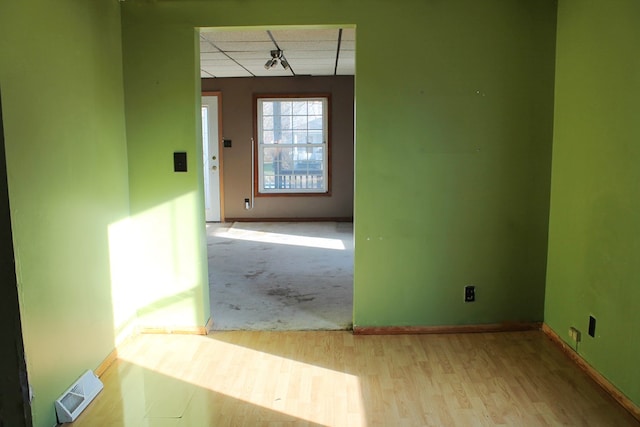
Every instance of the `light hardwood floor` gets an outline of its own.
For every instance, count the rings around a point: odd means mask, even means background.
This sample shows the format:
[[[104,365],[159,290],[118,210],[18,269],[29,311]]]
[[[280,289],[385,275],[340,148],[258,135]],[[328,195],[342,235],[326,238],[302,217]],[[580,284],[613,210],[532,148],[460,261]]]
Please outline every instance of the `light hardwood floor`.
[[[576,367],[543,333],[539,331],[438,335],[358,336],[344,331],[284,332],[239,331],[214,333],[208,336],[178,335],[139,335],[120,350],[118,359],[103,375],[104,389],[73,426],[350,426],[549,426],[562,425],[585,426],[637,426],[637,422]]]

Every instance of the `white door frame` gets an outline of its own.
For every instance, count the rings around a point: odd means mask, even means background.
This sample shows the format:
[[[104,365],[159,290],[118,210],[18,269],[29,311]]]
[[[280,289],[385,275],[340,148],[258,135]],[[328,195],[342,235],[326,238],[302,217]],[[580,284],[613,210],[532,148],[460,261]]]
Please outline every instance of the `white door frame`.
[[[217,113],[215,117],[216,130],[212,133],[209,133],[209,141],[203,141],[203,149],[204,153],[213,152],[213,155],[207,155],[207,158],[203,158],[203,178],[205,181],[204,189],[210,188],[212,184],[218,188],[210,189],[209,194],[205,194],[205,209],[206,221],[218,222],[216,221],[224,222],[223,171],[222,152],[222,93],[218,91],[202,91],[202,105],[205,98],[211,99],[215,98]],[[213,198],[214,209],[206,209],[206,201],[207,197]],[[217,173],[217,179],[212,179],[211,173]],[[210,129],[213,117],[209,116]],[[208,144],[209,149],[205,150],[205,144]]]

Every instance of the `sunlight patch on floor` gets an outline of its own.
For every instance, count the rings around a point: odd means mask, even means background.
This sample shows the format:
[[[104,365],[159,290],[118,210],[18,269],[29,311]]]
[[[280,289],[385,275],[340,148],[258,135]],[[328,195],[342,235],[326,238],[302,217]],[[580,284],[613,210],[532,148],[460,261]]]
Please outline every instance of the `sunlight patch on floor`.
[[[136,382],[144,382],[136,386],[138,393],[144,395],[145,418],[149,420],[164,418],[207,419],[211,412],[225,410],[206,403],[203,392],[209,390],[232,398],[249,411],[257,407],[321,426],[340,425],[365,425],[364,410],[358,377],[344,373],[229,343],[209,337],[194,336],[180,337],[173,336],[171,343],[174,349],[153,353],[130,351],[121,351],[119,359],[144,368],[147,374],[138,377]],[[216,369],[206,369],[202,362],[194,363],[183,355],[193,352],[204,352],[211,356],[203,363],[216,365]],[[162,337],[140,337],[144,341],[153,341],[155,346],[162,341]],[[333,417],[337,414],[348,414],[347,419],[337,420]],[[209,376],[206,372],[215,372]]]
[[[228,229],[219,229],[214,232],[214,236],[231,239],[268,243],[309,247],[316,248],[340,250],[346,250],[345,246],[342,240],[338,239],[315,237],[300,235],[285,234],[244,229],[236,225]]]

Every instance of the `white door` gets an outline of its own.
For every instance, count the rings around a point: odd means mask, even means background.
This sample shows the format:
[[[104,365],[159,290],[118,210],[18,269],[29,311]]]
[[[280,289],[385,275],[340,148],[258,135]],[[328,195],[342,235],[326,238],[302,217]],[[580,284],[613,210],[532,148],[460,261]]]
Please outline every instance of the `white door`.
[[[205,216],[207,222],[214,222],[221,221],[220,181],[219,140],[219,127],[218,118],[219,96],[202,96],[202,120],[203,142],[204,182],[205,206]]]

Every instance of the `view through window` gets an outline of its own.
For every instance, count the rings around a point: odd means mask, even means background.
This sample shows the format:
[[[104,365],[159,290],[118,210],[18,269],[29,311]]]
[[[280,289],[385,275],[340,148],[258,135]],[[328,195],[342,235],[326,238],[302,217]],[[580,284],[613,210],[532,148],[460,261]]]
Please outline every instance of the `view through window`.
[[[284,97],[280,95],[276,97],[257,97],[257,152],[258,190],[260,194],[291,194],[302,193],[321,194],[329,192],[329,143],[328,120],[329,96],[299,96],[293,95]]]

